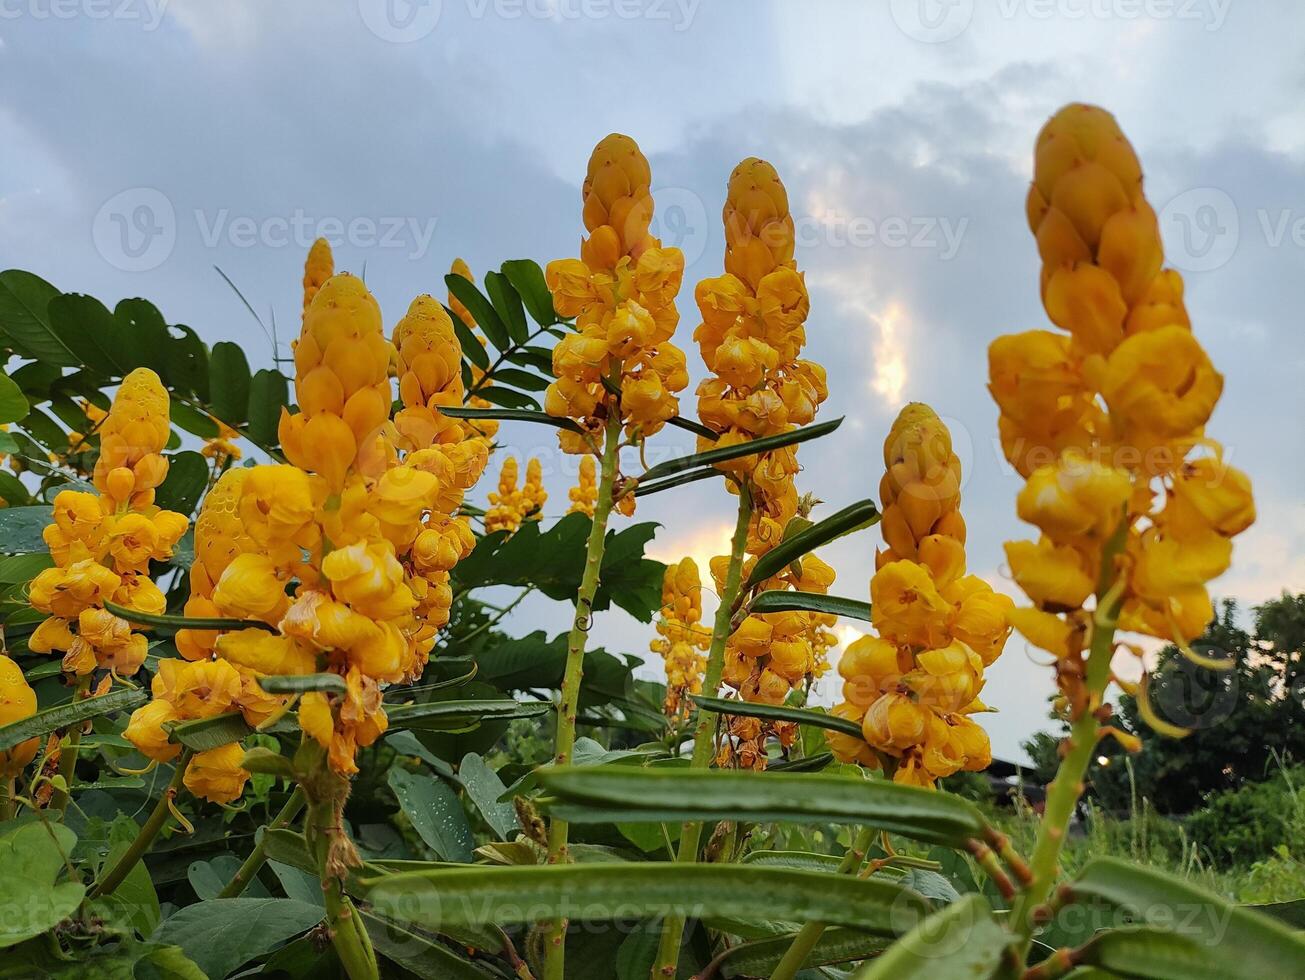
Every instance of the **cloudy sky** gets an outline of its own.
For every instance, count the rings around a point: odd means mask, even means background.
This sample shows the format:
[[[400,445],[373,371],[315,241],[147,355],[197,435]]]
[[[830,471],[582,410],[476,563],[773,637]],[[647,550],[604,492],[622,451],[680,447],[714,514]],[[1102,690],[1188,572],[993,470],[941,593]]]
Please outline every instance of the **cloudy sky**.
[[[1194,328],[1227,380],[1211,429],[1255,480],[1260,522],[1239,540],[1233,568],[1214,588],[1249,604],[1305,584],[1305,505],[1301,500],[1305,358],[1305,7],[1294,0],[518,0],[281,0],[0,0],[0,267],[21,267],[109,302],[141,294],[209,340],[236,338],[260,365],[272,359],[270,341],[214,269],[221,266],[286,340],[297,324],[303,252],[319,231],[335,239],[338,267],[365,274],[392,325],[417,292],[443,292],[441,277],[458,254],[478,272],[511,258],[574,256],[581,231],[579,186],[592,144],[614,129],[634,136],[651,159],[660,235],[686,252],[688,282],[721,272],[720,209],[730,168],[746,155],[770,159],[786,182],[799,231],[799,259],[812,293],[808,354],[828,367],[831,395],[821,417],[848,416],[837,435],[803,448],[801,484],[835,507],[876,492],[885,430],[904,401],[927,400],[950,422],[965,465],[970,568],[1007,590],[1000,542],[1022,534],[1012,504],[1019,483],[995,451],[995,409],[985,391],[985,346],[999,333],[1042,326],[1035,251],[1022,214],[1034,136],[1044,119],[1067,101],[1095,101],[1114,112],[1141,155],[1172,263],[1185,270]],[[653,549],[661,559],[721,552],[732,520],[732,502],[717,485],[700,484],[641,503],[638,518],[663,522]],[[985,698],[1002,712],[988,720],[999,755],[1018,756],[1018,741],[1042,723],[1051,678],[1016,639],[991,673]],[[870,531],[826,549],[843,595],[865,597],[877,537]],[[504,429],[512,452],[543,455],[555,514],[563,513],[575,461],[558,458],[548,433]],[[643,652],[651,630],[617,611],[600,617],[594,634],[612,649]],[[543,600],[522,605],[515,623],[561,630],[567,609]],[[681,298],[683,346],[696,321],[688,287]],[[651,448],[660,456],[689,447],[672,433]]]

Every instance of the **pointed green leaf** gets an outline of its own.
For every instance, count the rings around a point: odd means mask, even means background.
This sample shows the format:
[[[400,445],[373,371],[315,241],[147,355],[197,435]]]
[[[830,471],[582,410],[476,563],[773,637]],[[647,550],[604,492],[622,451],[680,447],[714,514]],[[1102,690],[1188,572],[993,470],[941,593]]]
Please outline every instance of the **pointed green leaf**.
[[[700,423],[680,416],[675,416],[668,420],[668,424],[704,437],[714,442],[719,439],[719,433]]]
[[[164,729],[168,732],[170,740],[196,752],[208,751],[240,740],[253,732],[253,728],[247,723],[239,712],[230,712],[201,719],[164,724]]]
[[[507,328],[490,301],[476,287],[471,281],[460,275],[450,273],[444,277],[449,292],[466,307],[491,344],[501,352],[510,348],[512,344]]]
[[[549,384],[549,380],[531,372],[513,368],[500,368],[493,373],[492,378],[495,385],[506,385],[529,392],[537,392],[545,390]]]
[[[551,702],[517,702],[509,699],[479,700],[470,699],[426,702],[385,707],[391,728],[417,730],[454,730],[471,728],[487,720],[501,720],[538,716],[552,709]]]
[[[143,625],[177,629],[186,629],[232,631],[255,628],[278,633],[277,627],[258,620],[243,620],[224,618],[191,617],[165,614],[154,614],[131,609],[106,601],[104,605],[105,609],[117,616],[130,622]]]
[[[568,418],[553,417],[541,411],[522,410],[509,408],[496,408],[484,409],[469,407],[440,407],[441,414],[454,418],[477,419],[492,419],[514,421],[525,421],[544,424],[579,433],[584,432],[574,421]]]
[[[376,914],[369,910],[359,909],[368,935],[377,953],[385,959],[397,964],[413,976],[426,980],[491,980],[500,974],[489,972],[454,952],[441,939]]]
[[[640,482],[654,480],[687,470],[693,469],[801,443],[827,434],[837,429],[844,419],[839,419],[792,429],[787,432],[764,437],[736,445],[713,449],[657,464],[645,471],[639,478]]]
[[[452,321],[464,358],[483,371],[488,369],[490,365],[490,359],[487,350],[469,326],[450,308],[446,306],[445,309]]]
[[[345,681],[340,675],[332,673],[318,673],[307,675],[269,675],[258,678],[258,684],[264,691],[274,694],[295,694],[314,691],[342,694],[347,692]]]
[[[441,778],[412,772],[399,767],[392,767],[388,773],[387,780],[403,811],[420,837],[439,859],[469,864],[473,859],[474,840],[460,801],[450,786]]]
[[[52,329],[68,349],[78,357],[80,363],[107,377],[121,376],[127,373],[122,359],[123,347],[118,341],[116,323],[113,315],[99,300],[87,295],[75,293],[64,293],[51,298],[46,309]]]
[[[837,538],[876,523],[880,516],[874,501],[867,499],[853,504],[791,536],[787,537],[777,546],[758,559],[744,586],[744,592],[778,573],[787,565],[796,559]]]
[[[355,886],[378,913],[438,931],[460,924],[487,922],[498,924],[533,922],[556,917],[583,918],[587,920],[649,918],[673,914],[699,916],[710,913],[745,919],[776,918],[851,926],[876,934],[894,935],[913,925],[930,908],[926,899],[887,881],[756,866],[624,862],[565,865],[511,866],[443,869],[358,878]]]
[[[0,374],[0,424],[6,424],[20,421],[28,414],[30,406],[20,387],[6,374]]]
[[[518,410],[541,411],[538,402],[526,394],[504,387],[490,385],[480,388],[477,392],[477,396],[492,404],[508,409]]]
[[[797,591],[770,590],[759,594],[749,605],[749,610],[754,613],[770,613],[794,610],[811,611],[870,622],[871,616],[870,603],[843,597]]]
[[[803,773],[759,773],[748,771],[654,769],[624,766],[542,768],[537,779],[554,798],[548,809],[563,819],[576,823],[625,822],[672,822],[722,820],[758,822],[845,823],[871,826],[918,840],[957,847],[985,833],[987,822],[973,805],[958,797],[885,781]]]
[[[862,727],[854,721],[811,709],[805,709],[782,705],[773,705],[729,699],[708,697],[703,695],[691,695],[695,703],[704,710],[715,713],[744,717],[754,717],[767,720],[795,722],[862,738]]]
[[[1013,938],[994,918],[986,900],[976,893],[954,903],[932,916],[922,917],[916,926],[882,955],[872,961],[855,974],[856,980],[939,980],[955,978],[985,978],[993,976]]]
[[[193,514],[209,480],[209,463],[199,452],[185,451],[170,456],[168,473],[163,483],[157,489],[155,502],[159,507],[186,515]]]
[[[533,320],[541,326],[548,326],[562,321],[555,312],[551,293],[548,288],[543,271],[535,261],[526,259],[506,260],[502,265],[502,272],[522,299]]]
[[[149,700],[148,692],[140,689],[122,687],[103,695],[68,702],[39,711],[28,717],[0,727],[0,750],[5,750],[30,738],[46,735],[57,730],[64,729],[98,716],[114,712],[134,709]]]
[[[485,274],[484,280],[485,288],[495,310],[506,327],[513,344],[518,345],[526,343],[529,335],[522,300],[506,277],[502,273],[490,271]]]
[[[791,946],[797,934],[787,934],[782,936],[742,943],[731,948],[715,960],[720,975],[727,978],[769,976]],[[887,948],[889,941],[885,937],[868,935],[856,929],[840,928],[828,928],[804,961],[804,970],[819,966],[853,962],[876,956]]]
[[[308,930],[321,921],[323,911],[316,905],[284,898],[229,898],[204,901],[184,907],[167,918],[152,937],[155,942],[178,946],[210,977],[227,977],[247,962],[274,949],[292,937]]]
[[[638,498],[691,483],[714,477],[722,477],[722,472],[712,467],[690,470],[670,477],[649,482],[642,482],[636,485],[634,496]]]
[[[1298,975],[1305,960],[1305,938],[1274,918],[1227,903],[1218,896],[1169,875],[1113,858],[1101,858],[1091,861],[1069,887],[1076,902],[1100,901],[1132,913],[1138,922],[1167,930],[1198,945],[1208,962],[1220,966],[1223,976],[1234,978],[1259,978]]]

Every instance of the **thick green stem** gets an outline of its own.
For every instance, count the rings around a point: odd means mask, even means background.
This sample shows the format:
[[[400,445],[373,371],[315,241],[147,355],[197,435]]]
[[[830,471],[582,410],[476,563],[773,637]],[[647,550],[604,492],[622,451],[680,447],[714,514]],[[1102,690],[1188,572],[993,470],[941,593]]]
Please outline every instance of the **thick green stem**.
[[[369,938],[354,907],[344,892],[342,879],[345,872],[338,845],[348,841],[343,839],[342,810],[349,783],[326,770],[323,758],[306,794],[308,807],[305,819],[305,835],[319,870],[325,908],[324,919],[330,939],[346,976],[351,980],[379,980],[379,967]],[[352,844],[346,848],[352,853]]]
[[[1071,818],[1085,787],[1085,779],[1097,746],[1101,724],[1095,711],[1110,681],[1116,623],[1121,601],[1116,585],[1117,571],[1115,564],[1126,540],[1128,522],[1124,521],[1104,549],[1096,596],[1097,604],[1092,623],[1091,638],[1084,682],[1089,693],[1089,703],[1072,725],[1063,757],[1053,781],[1047,788],[1045,807],[1030,865],[1032,880],[1016,897],[1011,918],[1018,940],[1018,962],[1023,962],[1036,925],[1033,913],[1046,902],[1058,877],[1059,860]]]
[[[245,889],[262,867],[266,860],[266,851],[267,831],[286,828],[298,815],[305,803],[305,797],[301,787],[296,787],[277,816],[268,824],[251,854],[244,861],[231,881],[218,894],[217,898],[234,898],[242,894]]]
[[[827,924],[820,922],[809,922],[798,932],[789,948],[771,975],[771,980],[791,980],[799,971],[827,928]],[[875,835],[875,829],[864,826],[857,834],[854,841],[836,870],[837,875],[855,873],[861,866]]]
[[[75,770],[82,734],[82,723],[77,723],[68,734],[68,743],[62,748],[59,763],[59,775],[63,778],[64,788],[55,790],[51,800],[51,808],[62,814],[66,810],[75,777]],[[74,702],[84,699],[89,691],[92,676],[88,674],[78,680],[73,697]]]
[[[726,645],[731,631],[731,623],[741,584],[746,542],[752,511],[751,488],[746,482],[740,485],[738,511],[726,580],[719,598],[702,686],[704,696],[717,696],[721,682]],[[679,956],[685,922],[683,916],[671,915],[664,918],[658,954],[651,973],[653,979],[674,976]],[[715,716],[707,711],[698,710],[690,768],[701,769],[708,768],[714,755]],[[683,824],[676,862],[693,863],[697,861],[702,829],[701,823],[689,822]]]
[[[122,854],[111,869],[96,882],[89,892],[89,897],[93,899],[114,892],[157,838],[172,811],[173,802],[181,789],[186,769],[193,753],[188,749],[178,758],[173,776],[164,792],[129,847]]]
[[[586,562],[577,596],[574,620],[569,636],[566,666],[558,705],[554,760],[557,765],[569,765],[576,736],[576,722],[587,636],[592,624],[592,605],[599,583],[608,520],[613,506],[613,487],[618,466],[621,425],[619,414],[613,411],[607,421],[598,490],[587,547]],[[567,920],[561,919],[548,924],[544,973],[545,980],[563,980]],[[564,863],[568,861],[569,826],[565,821],[551,819],[548,837],[548,863]]]

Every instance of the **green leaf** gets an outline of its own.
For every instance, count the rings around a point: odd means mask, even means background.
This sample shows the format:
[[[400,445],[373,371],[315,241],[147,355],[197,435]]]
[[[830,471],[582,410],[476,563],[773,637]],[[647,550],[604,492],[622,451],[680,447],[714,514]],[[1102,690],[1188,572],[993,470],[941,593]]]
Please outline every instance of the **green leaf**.
[[[862,738],[862,727],[852,720],[838,717],[821,711],[791,707],[786,705],[773,705],[729,699],[711,698],[701,695],[691,695],[694,701],[704,710],[714,713],[782,721],[791,721]]]
[[[777,546],[758,559],[744,586],[744,592],[778,573],[794,560],[839,537],[878,522],[879,516],[875,503],[868,499],[853,504],[785,539]]]
[[[232,631],[255,628],[278,633],[277,627],[259,620],[243,620],[215,617],[190,617],[178,615],[156,614],[127,608],[105,600],[104,608],[115,615],[132,623],[163,628]]]
[[[355,885],[377,912],[438,931],[461,924],[488,922],[500,925],[566,917],[590,920],[649,918],[661,916],[718,914],[739,918],[782,918],[855,927],[876,934],[893,935],[912,925],[930,909],[926,899],[886,881],[755,866],[624,862],[565,865],[505,866],[442,869],[360,878]]]
[[[58,289],[38,276],[21,270],[12,269],[0,272],[0,330],[7,336],[16,352],[38,361],[63,367],[78,367],[80,362],[53,330],[48,315],[48,306],[51,300],[60,294]]]
[[[245,422],[249,412],[252,381],[248,362],[242,349],[235,343],[224,341],[214,344],[209,357],[209,374],[210,406],[214,415],[231,427],[237,428]]]
[[[787,432],[764,437],[736,445],[714,449],[670,460],[655,465],[639,476],[640,482],[654,480],[690,469],[711,465],[804,442],[828,434],[840,426],[843,419],[839,419],[792,429]]]
[[[675,416],[668,420],[668,424],[704,437],[714,442],[719,439],[719,433],[696,421],[679,416]]]
[[[295,694],[312,691],[320,691],[345,695],[347,688],[344,680],[340,675],[332,673],[318,673],[307,675],[269,675],[260,677],[257,682],[264,691],[274,694]]]
[[[440,859],[469,864],[473,859],[474,840],[459,799],[450,786],[437,776],[417,774],[399,767],[390,768],[387,780],[403,811],[421,838]]]
[[[54,562],[49,553],[35,552],[0,559],[0,584],[26,583],[42,571],[53,566]]]
[[[75,912],[85,895],[85,886],[77,881],[57,882],[67,865],[67,857],[76,841],[76,835],[64,825],[32,821],[0,837],[0,948],[8,948],[44,933]]]
[[[186,515],[193,514],[209,480],[209,466],[207,461],[199,452],[185,451],[169,456],[169,471],[164,481],[157,489],[155,502],[159,507]]]
[[[1264,976],[1249,966],[1240,970],[1235,968],[1240,955],[1222,956],[1208,947],[1213,943],[1201,943],[1181,935],[1148,927],[1126,927],[1100,932],[1074,956],[1074,963],[1098,967],[1113,975],[1140,980],[1238,980],[1243,977],[1260,979]]]
[[[203,439],[215,438],[219,432],[218,424],[209,414],[173,397],[170,406],[170,416],[171,422],[186,432]]]
[[[119,359],[128,370],[138,367],[149,367],[162,377],[167,376],[165,353],[171,340],[165,321],[156,306],[138,297],[120,300],[114,309],[114,318],[117,330],[117,341],[122,349]]]
[[[503,273],[521,298],[534,321],[542,326],[549,326],[561,322],[555,311],[551,294],[540,266],[532,260],[523,259],[505,261],[501,267]]]
[[[543,391],[549,386],[549,380],[531,372],[513,368],[498,368],[492,376],[495,385],[507,385],[528,392],[536,392]],[[477,393],[482,395],[483,391]]]
[[[279,371],[263,369],[256,372],[250,380],[247,433],[252,442],[267,447],[275,447],[279,442],[278,427],[282,409],[289,404],[287,379]]]
[[[538,346],[527,346],[519,349],[507,357],[510,362],[523,367],[533,368],[549,378],[554,377],[552,362],[552,353],[549,349]]]
[[[464,358],[483,372],[490,367],[490,359],[487,351],[471,328],[451,309],[446,305],[445,309],[452,321]]]
[[[47,310],[51,328],[84,365],[105,377],[126,375],[121,357],[123,350],[117,338],[118,331],[114,316],[99,300],[84,294],[64,293],[50,299]]]
[[[552,767],[539,771],[538,780],[555,799],[548,808],[562,819],[577,823],[628,822],[672,822],[722,820],[869,825],[921,841],[959,847],[984,834],[987,823],[975,806],[958,797],[885,781],[822,774],[608,767]]]
[[[506,409],[539,412],[539,406],[536,400],[525,394],[506,387],[491,385],[479,389],[476,395],[492,404]]]
[[[453,951],[437,937],[376,914],[368,910],[360,910],[367,933],[377,953],[422,980],[484,980],[498,975],[487,972]]]
[[[0,424],[17,422],[24,418],[29,412],[29,404],[18,385],[6,374],[0,373]]]
[[[160,372],[168,387],[182,396],[197,395],[200,401],[207,401],[209,385],[208,368],[208,350],[199,335],[190,327],[175,323],[169,328],[162,356],[162,366],[164,370]],[[175,336],[173,331],[181,335]]]
[[[504,274],[488,270],[484,278],[485,288],[495,310],[504,324],[512,341],[516,345],[525,344],[529,335],[522,300]]]
[[[9,554],[23,554],[49,551],[42,535],[44,528],[53,522],[52,508],[49,504],[18,507],[0,508],[0,551]]]
[[[264,831],[265,852],[269,860],[273,860],[309,874],[318,875],[318,870],[302,834],[286,829],[270,829]]]
[[[549,425],[582,434],[582,429],[571,419],[550,416],[541,411],[519,410],[508,408],[495,408],[485,409],[466,407],[449,407],[441,406],[440,413],[452,418],[479,419],[494,419],[512,421],[526,421]]]
[[[646,496],[669,489],[710,478],[723,476],[721,471],[711,467],[687,471],[671,477],[650,482],[637,484],[634,493],[635,498]]]
[[[109,922],[122,922],[147,936],[157,927],[162,916],[159,899],[148,870],[142,860],[138,860],[111,894],[100,896],[94,903],[96,913]],[[114,866],[131,845],[141,830],[133,818],[122,815],[112,821],[108,836],[109,850],[100,867],[101,873]],[[78,792],[85,792],[89,784],[78,783]]]
[[[490,302],[476,287],[471,281],[460,275],[450,273],[444,277],[446,285],[451,295],[465,306],[487,338],[500,351],[504,351],[512,347],[507,328]]]
[[[30,738],[46,735],[57,730],[64,729],[98,716],[114,712],[134,709],[149,700],[148,691],[134,688],[119,688],[103,695],[68,702],[45,709],[25,718],[0,727],[0,750],[5,750]]]
[[[322,918],[321,909],[314,905],[289,899],[269,898],[231,898],[202,901],[179,910],[164,921],[152,938],[156,942],[179,946],[209,977],[226,977],[244,964],[272,950],[287,940],[315,926]]]
[[[459,764],[457,776],[467,795],[498,837],[504,840],[512,840],[521,829],[513,805],[499,800],[507,789],[496,772],[490,768],[479,754],[467,753]]]
[[[1305,939],[1274,918],[1231,905],[1214,894],[1157,871],[1133,865],[1115,858],[1101,858],[1091,861],[1069,886],[1076,903],[1099,901],[1132,913],[1138,922],[1165,929],[1198,945],[1207,961],[1222,968],[1222,975],[1233,979],[1296,976],[1305,960]]]
[[[457,700],[424,702],[406,705],[386,706],[387,714],[391,728],[401,728],[426,731],[456,730],[474,727],[485,721],[532,717],[548,712],[552,707],[550,702],[521,703],[508,699],[495,700]]]
[[[239,712],[231,712],[195,720],[169,723],[164,726],[169,735],[169,740],[197,752],[207,751],[242,739],[253,731]]]
[[[768,976],[787,952],[797,934],[787,934],[782,936],[743,943],[733,947],[717,958],[716,963],[720,975],[727,978]],[[804,961],[805,968],[859,961],[882,953],[889,944],[884,937],[867,935],[855,929],[828,928]]]
[[[798,591],[771,590],[760,593],[749,605],[749,610],[754,613],[769,613],[795,610],[819,612],[869,622],[871,618],[870,603],[843,597]]]
[[[993,975],[1013,937],[996,922],[986,900],[981,895],[971,895],[922,920],[913,929],[884,953],[855,974],[856,980],[948,980],[955,978],[985,978]]]

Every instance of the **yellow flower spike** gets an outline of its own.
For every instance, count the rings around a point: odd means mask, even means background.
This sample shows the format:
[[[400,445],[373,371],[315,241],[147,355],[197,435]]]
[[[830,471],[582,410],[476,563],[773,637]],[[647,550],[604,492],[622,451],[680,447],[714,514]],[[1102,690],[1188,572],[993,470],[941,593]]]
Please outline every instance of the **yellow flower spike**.
[[[0,653],[0,726],[7,725],[29,717],[35,713],[37,706],[35,693],[27,682],[19,665],[6,655]],[[41,739],[34,737],[0,751],[0,777],[10,779],[19,775],[35,756]]]
[[[405,408],[394,416],[395,426],[413,448],[419,449],[437,443],[457,442],[463,438],[463,428],[458,421],[438,414],[439,406],[462,406],[464,392],[461,371],[461,349],[450,317],[439,302],[427,295],[414,299],[405,316],[394,329],[393,343],[398,353],[399,393]]]
[[[167,475],[167,463],[160,454],[167,443],[170,432],[168,393],[156,373],[146,368],[136,368],[125,377],[100,428],[100,455],[94,468],[93,479],[97,490],[108,495],[118,506],[136,502],[145,507],[152,502],[152,492]]]
[[[582,513],[588,516],[592,517],[598,493],[595,458],[591,455],[586,455],[581,458],[578,471],[578,485],[570,489],[569,496],[571,503],[568,513]]]
[[[305,264],[303,280],[303,308],[305,315],[318,291],[334,274],[334,260],[329,242],[324,238],[317,238],[310,248]]]
[[[228,803],[240,797],[251,774],[240,765],[245,753],[238,742],[232,742],[214,749],[198,753],[192,757],[183,778],[184,786],[196,796],[211,802]]]

